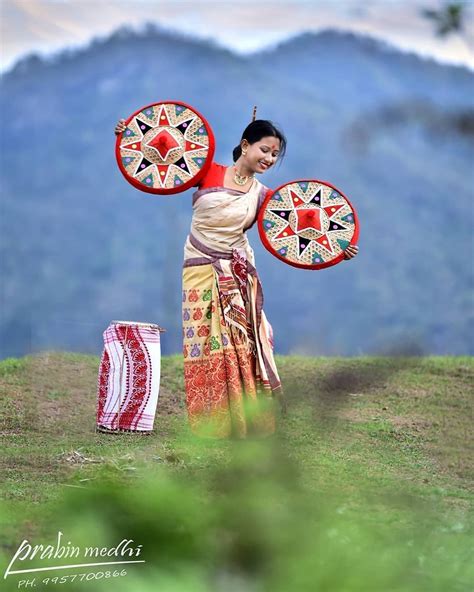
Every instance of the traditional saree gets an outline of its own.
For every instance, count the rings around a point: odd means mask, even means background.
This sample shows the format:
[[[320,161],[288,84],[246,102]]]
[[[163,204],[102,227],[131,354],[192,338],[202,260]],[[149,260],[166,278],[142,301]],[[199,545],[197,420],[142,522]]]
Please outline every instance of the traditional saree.
[[[273,344],[272,329],[264,314],[262,288],[255,268],[254,253],[244,232],[255,222],[259,206],[263,201],[267,189],[256,178],[247,193],[222,187],[225,168],[214,163],[198,191],[193,195],[193,216],[191,230],[185,245],[183,275],[183,343],[186,402],[191,429],[197,434],[217,438],[234,437],[243,438],[249,435],[268,435],[275,431],[275,415],[273,396],[281,387],[273,356]]]

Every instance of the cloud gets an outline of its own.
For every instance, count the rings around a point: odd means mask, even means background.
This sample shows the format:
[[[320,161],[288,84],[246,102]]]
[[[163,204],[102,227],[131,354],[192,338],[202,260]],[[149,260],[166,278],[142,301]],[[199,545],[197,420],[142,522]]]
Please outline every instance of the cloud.
[[[363,4],[358,0],[333,1],[325,0],[299,0],[276,2],[268,0],[210,1],[192,2],[185,0],[136,0],[132,3],[122,0],[3,0],[1,7],[1,39],[3,59],[2,69],[7,68],[22,55],[33,51],[48,53],[69,46],[85,45],[93,37],[107,34],[124,25],[139,27],[146,22],[151,22],[201,38],[210,38],[222,45],[241,52],[251,52],[305,30],[319,30],[329,27],[355,31],[383,38],[401,48],[432,56],[442,61],[469,64],[474,68],[474,58],[467,45],[459,38],[440,40],[434,36],[432,24],[420,16],[420,6],[440,7],[439,0],[410,1],[406,0],[366,0]],[[474,19],[466,19],[466,24],[474,31]],[[470,3],[467,8],[472,12]]]

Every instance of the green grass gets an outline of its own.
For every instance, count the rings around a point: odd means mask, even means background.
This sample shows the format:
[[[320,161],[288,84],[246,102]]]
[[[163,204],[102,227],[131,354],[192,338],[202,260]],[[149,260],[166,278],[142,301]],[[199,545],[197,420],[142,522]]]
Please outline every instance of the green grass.
[[[276,357],[288,405],[288,413],[280,418],[277,436],[261,442],[198,440],[187,429],[181,356],[163,357],[159,407],[153,436],[105,435],[94,432],[98,357],[74,354],[46,353],[17,360],[0,361],[2,505],[0,542],[6,562],[23,538],[52,541],[61,528],[89,546],[91,533],[101,541],[121,540],[129,528],[148,550],[151,567],[112,584],[118,590],[153,590],[157,580],[161,590],[292,590],[436,592],[471,590],[473,573],[469,562],[473,528],[472,392],[474,363],[469,357],[386,358],[326,358]],[[98,590],[109,590],[112,583],[96,584]],[[93,589],[85,583],[68,589]],[[179,529],[188,534],[185,542]]]

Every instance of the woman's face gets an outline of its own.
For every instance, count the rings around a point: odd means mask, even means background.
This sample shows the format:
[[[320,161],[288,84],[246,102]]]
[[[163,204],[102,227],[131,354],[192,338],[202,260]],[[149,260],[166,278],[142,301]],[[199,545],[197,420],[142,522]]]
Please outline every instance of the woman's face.
[[[278,138],[271,136],[267,136],[252,144],[249,144],[247,140],[242,140],[242,148],[245,153],[242,157],[249,168],[256,173],[263,173],[271,167],[277,161],[280,149],[280,141]]]

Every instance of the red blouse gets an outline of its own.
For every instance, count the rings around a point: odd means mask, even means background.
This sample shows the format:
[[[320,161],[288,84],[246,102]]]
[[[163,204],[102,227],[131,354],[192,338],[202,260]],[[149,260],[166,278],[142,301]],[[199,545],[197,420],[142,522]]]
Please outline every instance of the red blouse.
[[[213,161],[207,173],[201,180],[197,186],[198,188],[197,192],[193,195],[193,205],[200,196],[202,191],[213,188],[224,188],[224,178],[227,167]],[[256,216],[250,227],[254,225],[257,219],[260,209],[267,196],[273,193],[273,190],[262,184],[262,188],[259,195]],[[244,229],[248,231],[248,228]]]
[[[224,166],[215,162],[212,162],[209,169],[204,177],[200,181],[198,185],[199,189],[203,189],[213,187],[222,187],[224,182],[224,177],[227,167]]]
[[[212,162],[211,166],[205,176],[200,181],[198,186],[199,190],[211,188],[216,187],[224,187],[224,178],[227,167],[216,162]],[[259,198],[258,210],[263,202],[265,198],[273,192],[273,190],[268,188],[264,185],[265,190]]]

